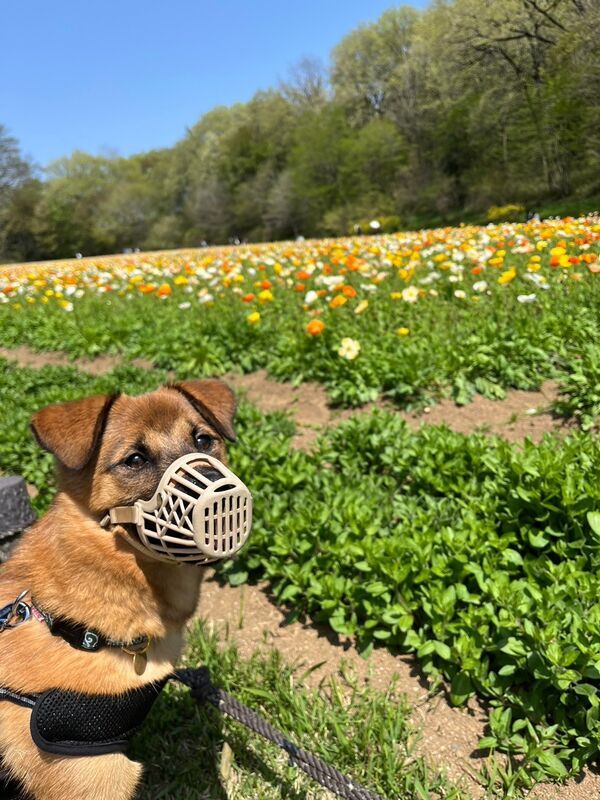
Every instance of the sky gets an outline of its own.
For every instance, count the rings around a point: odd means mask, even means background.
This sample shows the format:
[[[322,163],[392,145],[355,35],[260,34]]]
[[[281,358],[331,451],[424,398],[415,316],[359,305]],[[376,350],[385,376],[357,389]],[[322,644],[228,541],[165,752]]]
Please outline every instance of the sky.
[[[256,91],[276,86],[302,57],[320,58],[326,65],[332,48],[356,26],[373,20],[394,4],[394,0],[194,0],[76,0],[29,0],[2,3],[2,46],[0,50],[0,121],[20,143],[23,152],[42,166],[77,149],[93,153],[114,152],[125,155],[174,144],[202,115],[216,106],[249,100]],[[409,4],[423,9],[427,0],[415,0]]]

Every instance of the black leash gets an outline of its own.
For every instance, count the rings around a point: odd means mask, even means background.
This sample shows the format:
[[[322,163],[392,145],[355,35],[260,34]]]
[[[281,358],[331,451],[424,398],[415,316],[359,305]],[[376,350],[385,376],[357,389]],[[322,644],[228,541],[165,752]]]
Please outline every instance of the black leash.
[[[171,676],[189,687],[193,697],[201,703],[208,702],[220,711],[281,748],[288,754],[290,763],[300,768],[310,777],[340,797],[350,800],[384,800],[379,796],[354,782],[314,754],[296,746],[255,712],[227,693],[212,684],[208,667],[178,669]]]

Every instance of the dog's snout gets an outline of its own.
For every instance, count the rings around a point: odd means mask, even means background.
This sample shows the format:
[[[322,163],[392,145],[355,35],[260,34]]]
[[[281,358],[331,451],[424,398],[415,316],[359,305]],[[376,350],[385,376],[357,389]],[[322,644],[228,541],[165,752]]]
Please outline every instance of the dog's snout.
[[[223,477],[221,473],[217,470],[211,467],[203,467],[198,470],[204,477],[211,481],[217,481]]]

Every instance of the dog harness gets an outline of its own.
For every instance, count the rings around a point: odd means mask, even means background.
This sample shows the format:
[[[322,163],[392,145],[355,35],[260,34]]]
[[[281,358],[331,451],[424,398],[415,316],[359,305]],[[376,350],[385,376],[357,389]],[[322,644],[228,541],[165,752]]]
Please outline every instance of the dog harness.
[[[72,756],[87,756],[124,752],[130,738],[145,719],[156,699],[169,679],[182,680],[176,671],[160,682],[151,682],[139,688],[115,695],[87,694],[55,688],[39,693],[21,693],[0,685],[0,699],[31,709],[30,731],[33,740],[40,749],[49,753]],[[149,637],[141,636],[129,642],[114,641],[94,630],[70,621],[55,618],[23,600],[27,592],[22,592],[14,601],[0,610],[0,632],[27,622],[33,616],[47,624],[51,633],[62,638],[72,647],[93,653],[104,647],[118,647],[135,656],[149,647]]]
[[[33,741],[44,752],[69,756],[89,756],[125,752],[130,738],[144,721],[152,706],[169,678],[165,678],[162,682],[148,684],[140,688],[117,695],[99,695],[85,694],[58,689],[51,689],[39,694],[24,694],[0,687],[0,700],[7,700],[21,706],[31,709],[30,730]]]

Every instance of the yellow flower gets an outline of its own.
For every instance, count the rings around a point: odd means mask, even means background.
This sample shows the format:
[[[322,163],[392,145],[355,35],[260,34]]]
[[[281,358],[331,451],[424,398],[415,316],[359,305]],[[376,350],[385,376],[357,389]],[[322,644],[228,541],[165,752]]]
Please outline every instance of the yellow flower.
[[[182,275],[177,275],[174,279],[174,284],[177,285],[185,285],[189,283],[188,278]]]
[[[330,308],[334,309],[339,307],[343,305],[347,302],[347,298],[343,295],[340,294],[335,296],[329,303]]]
[[[360,344],[357,340],[347,337],[341,339],[341,343],[338,349],[338,355],[347,360],[354,360],[358,355],[361,348]]]
[[[562,256],[566,254],[566,249],[563,247],[558,246],[553,248],[550,251],[551,256]]]
[[[510,268],[502,273],[497,280],[498,284],[503,285],[510,283],[516,277],[517,273],[515,268]]]
[[[257,311],[250,313],[246,318],[247,322],[251,325],[255,325],[259,323],[261,318],[261,314]]]
[[[392,292],[390,295],[391,299],[394,300],[398,300],[402,299],[402,293],[400,292]]]
[[[273,296],[272,292],[268,289],[266,289],[259,292],[258,297],[259,301],[263,303],[268,302],[273,300]]]
[[[367,309],[369,304],[368,300],[362,300],[356,307],[354,311],[354,313],[358,315],[362,313]]]
[[[396,329],[396,334],[399,336],[408,336],[410,333],[410,329],[407,327],[400,327]]]

